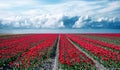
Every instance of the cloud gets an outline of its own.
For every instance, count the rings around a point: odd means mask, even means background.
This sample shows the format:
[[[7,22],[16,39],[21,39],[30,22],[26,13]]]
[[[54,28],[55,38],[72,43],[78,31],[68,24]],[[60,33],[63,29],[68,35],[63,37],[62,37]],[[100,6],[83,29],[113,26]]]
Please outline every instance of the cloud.
[[[55,15],[48,15],[47,14],[46,19],[45,23],[40,27],[43,28],[63,28],[64,26],[64,24],[62,20],[61,20],[63,16],[61,15],[53,16]]]
[[[53,2],[53,5],[51,2],[50,4],[48,3],[44,4],[43,2],[50,2],[47,0],[43,1],[45,0],[40,1],[38,0],[21,0],[23,1],[15,0],[9,0],[11,1],[3,0],[5,1],[0,1],[0,12],[1,16],[0,17],[4,17],[6,16],[10,17],[11,15],[16,16],[16,15],[19,16],[25,15],[30,16],[34,16],[49,14],[57,15],[58,14],[62,14],[70,16],[83,16],[88,15],[99,16],[98,14],[102,15],[103,16],[110,16],[119,15],[118,13],[113,13],[117,11],[115,11],[115,10],[120,8],[119,4],[120,2],[120,1],[85,1],[81,0],[83,1],[76,0],[74,1],[70,0],[64,1],[66,0],[60,0],[56,2]],[[112,15],[104,15],[106,14],[111,14]],[[114,10],[114,12],[111,12],[112,11]],[[112,14],[110,13],[112,13],[114,14]],[[7,13],[9,14],[6,14]]]
[[[110,18],[106,17],[103,17],[95,18],[87,16],[83,16],[79,17],[79,20],[75,22],[75,24],[71,27],[74,28],[103,28],[108,29],[106,28],[111,29],[120,29],[120,18],[118,17],[110,17],[112,18],[108,17]]]
[[[119,17],[120,16],[119,11],[120,13],[120,4],[119,6],[120,1],[117,0],[113,1],[108,1],[110,0],[105,1],[101,1],[77,0],[59,0],[55,2],[52,2],[53,0],[50,2],[49,0],[1,0],[0,3],[0,28],[119,28],[119,19],[115,17]],[[85,16],[88,15],[90,16]]]
[[[0,11],[1,9],[5,10],[6,9],[7,10],[8,8],[8,10],[13,8],[22,6],[26,6],[29,5],[27,6],[35,4],[35,1],[31,0],[19,0],[21,1],[17,0],[3,0],[1,1],[0,2]]]
[[[63,16],[62,20],[65,26],[65,28],[71,28],[75,22],[79,19],[79,16],[71,16],[73,17],[69,16]]]
[[[82,16],[80,17],[79,17],[78,21],[76,21],[74,25],[71,27],[76,28],[81,28],[90,21],[91,21],[91,18],[88,16],[83,16],[85,17]]]
[[[7,4],[0,4],[0,8],[3,9],[3,8],[7,8],[11,5]]]
[[[84,28],[82,29],[87,28],[87,29],[90,28],[92,29],[97,28],[103,28],[107,29],[105,28],[112,29],[120,29],[120,18],[118,17],[101,17],[95,18],[91,16],[72,16],[74,17],[63,15],[56,15],[58,16],[54,15],[46,14],[47,15],[35,16],[16,16],[15,18],[15,16],[2,19],[0,19],[0,28],[14,28],[12,29],[17,28],[30,28],[45,29],[59,29],[63,28],[76,29],[76,28],[79,29]]]
[[[117,9],[120,9],[120,3],[119,5],[120,1],[114,1],[116,2],[111,2],[106,5],[108,6],[105,6],[105,8],[99,10],[98,12],[100,13],[104,13],[113,11]]]
[[[28,16],[30,17],[26,16],[22,16],[10,17],[2,19],[1,18],[1,23],[0,24],[4,27],[8,26],[12,28],[64,28],[65,27],[63,21],[60,19],[62,19],[62,15],[55,16],[53,15],[42,15],[40,16],[32,16],[34,17]]]

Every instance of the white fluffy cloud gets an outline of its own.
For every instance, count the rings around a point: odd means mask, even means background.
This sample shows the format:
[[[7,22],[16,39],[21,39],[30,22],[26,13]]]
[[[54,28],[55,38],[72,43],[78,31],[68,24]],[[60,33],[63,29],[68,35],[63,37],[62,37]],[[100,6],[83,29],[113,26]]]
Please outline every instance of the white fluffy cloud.
[[[62,15],[55,16],[53,15],[43,15],[39,16],[31,16],[33,17],[29,16],[22,16],[10,17],[2,19],[1,20],[1,24],[4,26],[8,26],[18,28],[24,27],[25,28],[64,28],[65,27],[63,21],[60,19],[62,19]]]
[[[91,17],[85,16],[81,16],[83,17],[79,17],[79,18],[72,27],[73,28],[120,28],[120,18],[118,17],[103,17],[95,18],[95,19]]]
[[[88,16],[82,16],[80,17],[79,17],[78,21],[76,21],[74,25],[71,27],[75,28],[79,28],[83,27],[86,23],[90,21],[92,19]]]
[[[113,22],[120,21],[120,19],[116,17],[110,17],[112,18],[104,17],[99,17],[99,19],[98,17],[96,21],[99,22],[105,22],[103,21],[109,22]]]
[[[34,16],[21,16],[11,17],[0,19],[0,25],[1,25],[0,27],[5,28],[7,27],[5,26],[13,28],[44,28],[42,29],[46,28],[50,29],[63,28],[120,28],[120,18],[116,17],[101,17],[95,18],[91,16],[92,17],[88,16],[81,16],[75,18],[71,18],[71,16],[61,15],[62,14],[57,15],[53,15],[47,14],[48,15]],[[75,20],[74,24],[73,22],[72,24],[73,20]],[[66,21],[68,20],[71,22]],[[73,17],[75,17],[74,15]],[[77,20],[75,19],[77,18]],[[64,20],[65,19],[67,20]]]

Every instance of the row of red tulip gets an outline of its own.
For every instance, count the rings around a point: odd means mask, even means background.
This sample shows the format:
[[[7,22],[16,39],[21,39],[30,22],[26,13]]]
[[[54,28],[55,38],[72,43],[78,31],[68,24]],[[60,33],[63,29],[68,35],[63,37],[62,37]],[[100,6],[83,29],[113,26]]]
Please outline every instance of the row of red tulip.
[[[111,34],[111,37],[109,33],[109,35],[107,34],[87,34],[87,35],[99,37],[107,38],[113,40],[118,39],[116,38],[120,38],[119,36],[115,36]]]
[[[8,49],[13,48],[14,45],[15,47],[15,44],[22,44],[24,47],[24,43],[23,45],[24,41],[26,43],[26,41],[30,41],[35,42],[31,40],[34,40],[39,41],[39,40],[49,37],[50,35],[45,34],[47,35],[41,34],[42,35],[36,34],[37,35],[33,35],[25,36],[19,39],[17,39],[19,38],[15,39],[15,42],[13,37],[13,41],[1,43],[0,46],[0,50],[10,48]],[[25,44],[25,45],[26,45],[27,44]]]
[[[5,40],[15,38],[21,37],[29,34],[13,34],[15,35],[10,34],[12,35],[0,35],[0,42],[4,41]]]
[[[69,42],[67,38],[66,39],[65,35],[60,35],[59,49],[59,59],[62,65],[63,63],[65,65],[66,64],[70,66],[74,67],[74,65],[80,64],[82,66],[79,66],[76,68],[74,69],[79,69],[83,66],[82,65],[83,64],[85,63],[86,68],[87,67],[87,63],[89,63],[93,66],[90,67],[94,67],[94,65],[93,61],[89,58],[82,52],[76,48],[73,44]]]
[[[54,45],[56,40],[58,36],[59,35],[54,35],[52,36],[48,39],[36,46],[30,49],[26,52],[25,52],[20,56],[22,57],[19,57],[16,61],[15,60],[13,64],[17,65],[19,69],[20,66],[21,69],[26,68],[28,68],[32,65],[37,65],[37,63],[38,61],[40,65],[40,60],[42,59],[44,55],[47,57],[49,56],[44,54],[51,52],[50,51],[52,50],[53,46]],[[36,61],[36,63],[32,63],[35,61]]]
[[[1,55],[0,55],[0,58],[6,58],[7,53],[8,55],[11,55],[11,56],[7,56],[8,57],[10,58],[10,57],[12,57],[17,54],[20,53],[26,50],[27,49],[31,48],[32,46],[30,45],[35,44],[43,40],[46,38],[43,38],[43,36],[45,37],[44,35],[34,35],[32,37],[28,37],[24,39],[24,38],[22,39],[23,41],[20,42],[19,41],[14,44],[12,44],[10,45],[10,44],[5,44],[5,46],[0,46],[1,50],[0,50],[0,53]],[[39,37],[39,36],[41,36]],[[21,47],[23,47],[21,48]],[[10,54],[10,53],[12,53]],[[13,55],[13,54],[15,54]],[[34,38],[33,38],[34,37]],[[4,44],[4,43],[3,43]],[[6,46],[6,47],[5,46]],[[17,51],[16,51],[17,50]]]
[[[18,43],[28,40],[26,39],[35,38],[35,36],[33,35],[29,36],[24,36],[17,38],[13,38],[9,41],[8,41],[1,43],[0,44],[0,49],[8,47],[17,43]],[[9,40],[9,39],[8,38],[8,40]]]
[[[105,34],[83,34],[86,35],[99,35],[112,37],[120,37],[120,34],[107,34],[103,33]]]
[[[120,37],[120,34],[89,34],[87,35],[96,36],[103,37],[115,40],[116,39]]]
[[[92,39],[84,37],[79,35],[77,38],[79,38],[90,42],[104,46],[110,48],[120,51],[120,46],[118,45],[113,44],[105,42],[104,42],[97,40]]]
[[[82,39],[82,40],[77,37],[74,35],[67,35],[70,39],[78,44],[83,48],[90,52],[89,55],[90,53],[93,54],[98,57],[98,59],[105,61],[109,61],[110,62],[115,61],[116,63],[120,63],[120,54],[117,52],[113,52],[113,51],[102,48],[99,46],[97,46],[93,44]],[[99,62],[104,63],[102,61]],[[116,65],[118,64],[115,65],[117,66],[120,64]]]
[[[31,35],[15,35],[17,36],[9,37],[10,36],[6,37],[6,35],[4,38],[0,37],[0,44],[3,43],[7,43],[15,41],[18,41],[23,38],[30,36],[33,36]]]
[[[10,44],[6,45],[6,49],[5,47],[4,49],[5,46],[0,46],[0,48],[3,48],[3,49],[0,50],[0,66],[4,64],[6,62],[10,62],[7,60],[11,60],[10,59],[15,57],[21,54],[26,51],[27,51],[31,48],[40,43],[44,40],[48,39],[46,38],[50,38],[54,35],[49,35],[45,34],[47,35],[43,34],[38,35],[40,34],[36,35],[38,34],[27,37],[27,40],[26,38],[24,39],[25,38],[21,39],[24,41],[19,42],[19,41],[14,44],[8,45]]]

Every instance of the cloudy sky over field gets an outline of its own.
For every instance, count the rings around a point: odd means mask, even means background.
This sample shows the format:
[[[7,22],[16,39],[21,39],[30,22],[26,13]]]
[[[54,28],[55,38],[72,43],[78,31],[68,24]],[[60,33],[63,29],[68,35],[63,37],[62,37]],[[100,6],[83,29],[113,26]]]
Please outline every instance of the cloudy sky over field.
[[[66,28],[67,29],[79,29],[83,28],[84,29],[91,28],[112,29],[120,29],[120,0],[100,0],[102,1],[94,0],[56,0],[0,0],[0,28],[4,29],[9,28],[13,29],[18,28],[27,28],[27,29],[31,28],[36,29],[36,28],[41,29],[62,29]]]

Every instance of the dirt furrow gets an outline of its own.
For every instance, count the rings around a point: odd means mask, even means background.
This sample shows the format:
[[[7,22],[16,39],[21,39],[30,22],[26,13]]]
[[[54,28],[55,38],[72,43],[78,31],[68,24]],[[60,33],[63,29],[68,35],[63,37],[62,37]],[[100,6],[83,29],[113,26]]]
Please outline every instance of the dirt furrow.
[[[59,70],[59,45],[60,35],[59,35],[57,44],[56,55],[54,65],[53,70]]]

